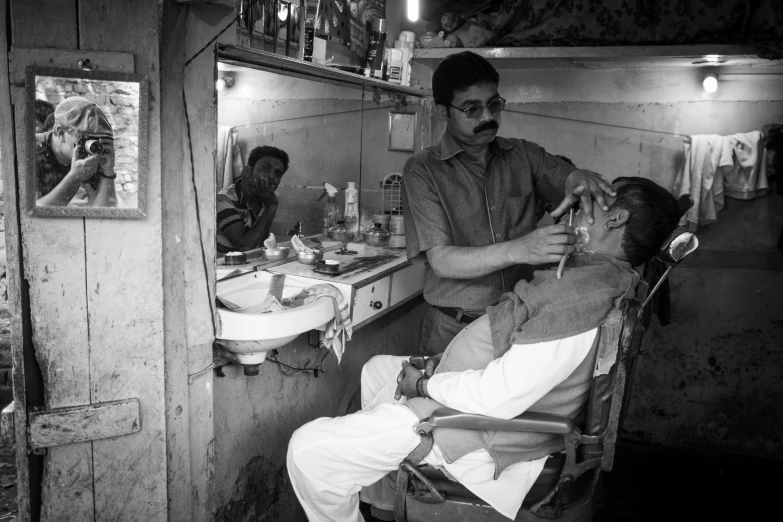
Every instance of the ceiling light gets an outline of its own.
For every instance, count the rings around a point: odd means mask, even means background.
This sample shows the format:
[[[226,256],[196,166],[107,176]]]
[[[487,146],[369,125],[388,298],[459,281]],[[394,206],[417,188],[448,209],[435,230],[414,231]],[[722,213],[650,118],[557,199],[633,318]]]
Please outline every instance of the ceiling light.
[[[718,63],[721,59],[720,55],[706,55],[705,58],[706,61],[712,63]]]
[[[227,88],[231,88],[234,84],[235,79],[231,76],[220,76],[216,82],[216,88],[218,91],[223,90]]]
[[[718,77],[714,74],[711,73],[706,75],[703,81],[703,87],[705,92],[709,94],[715,93],[718,89]]]
[[[284,2],[281,2],[279,6],[278,13],[278,17],[281,21],[285,21],[288,17],[288,4]]]
[[[418,0],[407,0],[407,16],[408,20],[413,21],[417,21],[419,17],[419,4]]]

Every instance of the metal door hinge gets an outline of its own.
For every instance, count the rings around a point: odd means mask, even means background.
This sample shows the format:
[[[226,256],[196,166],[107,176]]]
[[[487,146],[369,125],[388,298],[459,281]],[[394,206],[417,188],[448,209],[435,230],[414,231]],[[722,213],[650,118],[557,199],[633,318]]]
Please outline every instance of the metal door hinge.
[[[28,451],[36,454],[48,447],[94,440],[131,434],[140,430],[140,408],[138,398],[127,399],[81,406],[67,407],[43,410],[39,407],[30,409],[28,416]]]

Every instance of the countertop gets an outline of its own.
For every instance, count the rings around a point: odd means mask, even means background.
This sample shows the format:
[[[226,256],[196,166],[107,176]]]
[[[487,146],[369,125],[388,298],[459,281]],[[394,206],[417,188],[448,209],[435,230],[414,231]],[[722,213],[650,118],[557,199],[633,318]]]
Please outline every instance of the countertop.
[[[378,248],[360,244],[350,243],[347,249],[356,251],[358,254],[348,255],[341,255],[334,251],[326,252],[323,258],[340,261],[340,271],[336,274],[325,274],[316,272],[314,266],[302,264],[296,261],[275,266],[263,268],[271,272],[310,278],[332,283],[339,283],[354,286],[360,286],[376,280],[407,265],[406,248]]]

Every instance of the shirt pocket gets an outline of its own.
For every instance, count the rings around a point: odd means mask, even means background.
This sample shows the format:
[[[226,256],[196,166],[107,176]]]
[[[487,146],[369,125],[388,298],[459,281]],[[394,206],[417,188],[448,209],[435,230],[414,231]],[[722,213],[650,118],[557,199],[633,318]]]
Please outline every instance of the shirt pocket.
[[[535,228],[535,223],[536,201],[533,193],[530,192],[524,195],[511,197],[506,198],[504,217],[508,234],[507,239],[514,239],[530,232]]]

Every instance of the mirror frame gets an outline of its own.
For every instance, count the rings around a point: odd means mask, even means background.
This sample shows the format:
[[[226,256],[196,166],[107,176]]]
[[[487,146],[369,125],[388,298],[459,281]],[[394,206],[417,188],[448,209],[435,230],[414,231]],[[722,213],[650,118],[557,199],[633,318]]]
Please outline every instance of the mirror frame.
[[[147,76],[126,73],[78,70],[31,65],[26,68],[26,109],[25,126],[27,149],[25,185],[26,193],[23,210],[29,215],[39,217],[72,217],[137,219],[146,217],[147,201],[148,155],[149,93],[149,81]],[[119,81],[139,84],[138,142],[137,173],[137,191],[138,204],[136,208],[94,207],[45,206],[37,206],[35,194],[36,177],[35,152],[36,148],[35,131],[35,95],[36,76],[45,76],[103,81]]]

